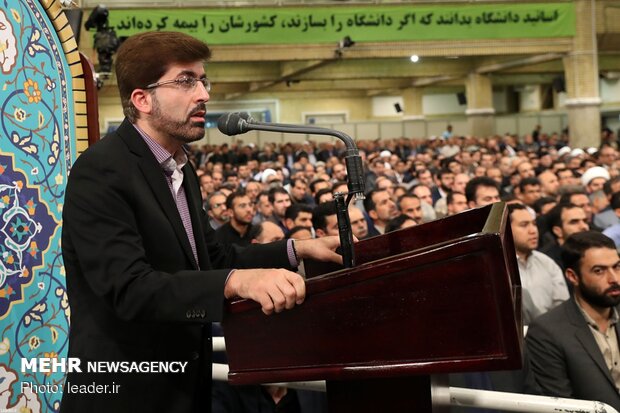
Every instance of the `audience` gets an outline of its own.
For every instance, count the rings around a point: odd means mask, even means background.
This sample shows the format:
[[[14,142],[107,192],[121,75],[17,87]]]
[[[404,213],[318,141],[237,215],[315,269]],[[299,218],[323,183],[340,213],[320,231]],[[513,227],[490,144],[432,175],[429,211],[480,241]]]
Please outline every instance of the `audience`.
[[[617,295],[618,283],[610,278],[609,285],[596,287],[593,269],[588,263],[598,263],[595,252],[602,250],[617,262],[613,240],[600,241],[602,229],[620,246],[620,163],[615,134],[598,148],[569,148],[567,133],[549,134],[537,126],[535,139],[531,133],[520,139],[511,135],[483,138],[458,136],[451,128],[449,138],[418,139],[361,140],[357,142],[364,162],[367,192],[364,201],[352,201],[349,210],[352,233],[360,240],[488,205],[502,200],[508,202],[510,224],[523,291],[523,319],[533,326],[526,340],[528,350],[534,351],[534,379],[544,394],[604,400],[608,397],[588,384],[571,373],[572,360],[554,349],[576,350],[576,346],[565,343],[559,315],[569,309],[582,318],[583,330],[596,336],[604,333],[605,326],[615,326],[617,300],[606,300]],[[220,241],[227,243],[267,243],[285,238],[302,239],[339,234],[333,193],[347,193],[345,147],[340,141],[318,144],[308,141],[304,143],[208,145],[193,147],[190,156],[198,172],[205,209]],[[618,384],[620,375],[601,352],[611,376]],[[601,317],[612,320],[595,332],[594,326]],[[612,272],[620,264],[600,261],[607,271]],[[585,233],[594,241],[579,239]],[[597,349],[598,341],[592,340],[592,348]],[[549,362],[549,353],[558,359]],[[611,393],[617,398],[616,385]]]

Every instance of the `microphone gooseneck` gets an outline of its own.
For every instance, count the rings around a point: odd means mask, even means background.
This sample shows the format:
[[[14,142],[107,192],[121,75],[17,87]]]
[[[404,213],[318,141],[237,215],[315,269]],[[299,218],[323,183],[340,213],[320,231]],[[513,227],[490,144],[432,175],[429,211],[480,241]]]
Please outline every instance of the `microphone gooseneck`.
[[[319,127],[300,125],[293,125],[274,123],[265,123],[254,120],[248,113],[224,113],[218,120],[218,130],[228,136],[243,134],[251,130],[274,132],[304,134],[333,136],[343,141],[346,147],[345,156],[345,165],[347,170],[348,184],[348,194],[334,194],[337,203],[339,232],[341,241],[341,246],[344,264],[347,269],[354,265],[354,254],[352,242],[352,235],[349,218],[347,212],[349,203],[352,198],[363,199],[365,190],[364,170],[362,161],[355,143],[351,137],[339,131]],[[348,195],[345,202],[344,195]]]

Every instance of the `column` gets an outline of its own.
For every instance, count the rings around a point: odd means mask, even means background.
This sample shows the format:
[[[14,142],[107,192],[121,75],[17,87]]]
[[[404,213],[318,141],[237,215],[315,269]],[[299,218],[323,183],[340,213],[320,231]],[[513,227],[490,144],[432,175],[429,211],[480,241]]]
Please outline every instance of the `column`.
[[[404,104],[404,120],[420,120],[424,119],[423,106],[422,100],[423,96],[423,88],[409,88],[404,90],[402,95]]]
[[[466,113],[468,120],[470,134],[479,137],[489,137],[495,134],[495,118],[494,120],[495,111],[493,104],[492,83],[488,76],[476,73],[470,73],[467,78],[466,83],[467,108]]]
[[[576,14],[576,31],[573,43],[573,51],[563,59],[566,89],[568,97],[565,102],[568,114],[568,121],[571,147],[581,147],[598,146],[600,142],[601,123],[598,68],[598,58],[594,9],[595,3],[589,0],[575,0]]]

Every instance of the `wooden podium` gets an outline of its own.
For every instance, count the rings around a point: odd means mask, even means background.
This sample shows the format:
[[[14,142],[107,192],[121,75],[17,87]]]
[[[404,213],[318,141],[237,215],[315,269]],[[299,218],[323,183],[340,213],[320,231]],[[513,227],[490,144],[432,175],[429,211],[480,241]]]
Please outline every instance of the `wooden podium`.
[[[457,372],[518,369],[521,365],[522,323],[521,318],[521,289],[515,252],[506,209],[503,202],[425,224],[359,242],[355,246],[357,267],[349,269],[339,269],[317,263],[306,263],[307,272],[333,271],[308,280],[306,301],[295,309],[266,317],[257,304],[247,300],[230,302],[223,322],[230,370],[230,384],[270,383],[292,381],[327,380],[329,412],[432,412],[430,375]]]

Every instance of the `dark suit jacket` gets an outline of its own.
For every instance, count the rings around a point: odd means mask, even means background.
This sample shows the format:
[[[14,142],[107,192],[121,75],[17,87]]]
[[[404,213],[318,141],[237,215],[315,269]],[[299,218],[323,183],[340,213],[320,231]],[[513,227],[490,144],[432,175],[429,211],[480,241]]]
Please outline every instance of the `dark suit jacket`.
[[[79,394],[66,387],[61,406],[61,412],[206,412],[210,411],[211,354],[212,350],[210,322],[222,320],[224,300],[224,285],[231,268],[272,267],[290,268],[284,242],[250,247],[246,249],[222,247],[214,241],[214,233],[201,206],[201,197],[197,177],[189,162],[184,168],[184,182],[200,266],[195,261],[181,219],[159,164],[135,128],[126,120],[119,129],[88,149],[75,163],[69,177],[63,213],[62,245],[71,315],[71,328],[69,338],[69,357],[81,358],[83,373],[68,374],[69,384],[120,384],[117,394]],[[188,361],[185,373],[161,373],[91,374],[86,372],[86,361]]]
[[[431,194],[433,205],[434,206],[438,200],[442,198],[440,191],[439,193],[439,188],[435,186],[431,188]]]
[[[536,319],[529,327],[525,342],[531,362],[531,369],[535,380],[544,395],[560,397],[600,401],[608,404],[616,409],[620,409],[620,396],[605,363],[604,359],[588,326],[577,305],[572,298]]]

